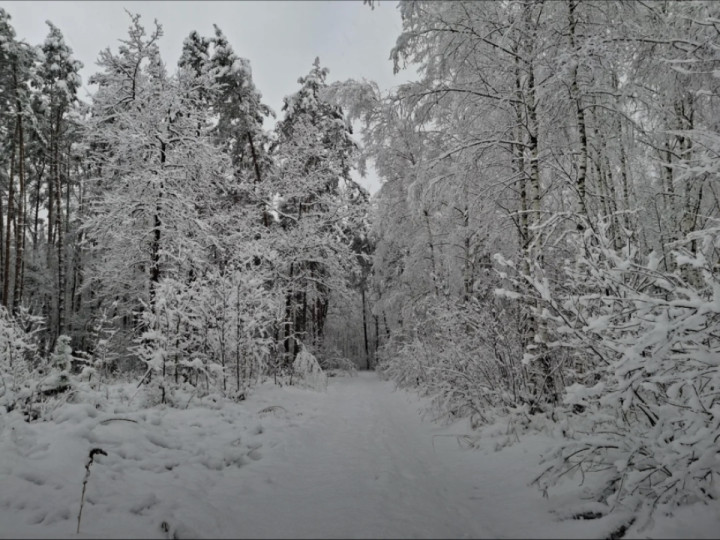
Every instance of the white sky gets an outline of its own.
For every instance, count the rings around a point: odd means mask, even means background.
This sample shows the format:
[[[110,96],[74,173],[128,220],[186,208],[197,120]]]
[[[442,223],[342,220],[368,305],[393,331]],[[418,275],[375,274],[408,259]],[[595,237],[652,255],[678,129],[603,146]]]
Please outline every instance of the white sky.
[[[76,58],[85,64],[81,74],[85,85],[91,74],[97,72],[96,60],[100,51],[107,47],[117,51],[118,40],[126,37],[130,20],[124,9],[141,15],[141,21],[148,31],[153,28],[153,20],[157,19],[163,27],[164,34],[160,42],[162,56],[169,69],[174,69],[180,54],[183,40],[193,29],[208,37],[213,35],[213,23],[217,24],[227,37],[236,54],[250,60],[255,84],[263,96],[263,101],[281,117],[282,98],[298,90],[297,78],[308,73],[316,56],[320,57],[321,65],[330,69],[329,81],[364,78],[376,81],[381,89],[385,90],[405,80],[405,76],[393,76],[389,54],[401,29],[401,21],[395,2],[378,2],[374,10],[358,1],[31,1],[7,1],[0,3],[11,15],[11,22],[19,38],[33,45],[40,45],[49,31],[45,21],[49,20],[61,29]],[[380,185],[373,170],[359,182],[374,193]]]

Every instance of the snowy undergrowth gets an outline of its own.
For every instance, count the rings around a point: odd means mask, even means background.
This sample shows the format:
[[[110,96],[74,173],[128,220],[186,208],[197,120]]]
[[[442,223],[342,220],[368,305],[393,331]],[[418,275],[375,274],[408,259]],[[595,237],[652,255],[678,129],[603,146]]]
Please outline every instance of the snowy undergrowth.
[[[497,347],[479,313],[468,310],[467,318],[447,316],[444,306],[428,306],[428,322],[387,344],[382,352],[384,372],[398,384],[432,398],[429,410],[433,418],[448,422],[467,417],[473,428],[502,422],[509,427],[494,444],[501,448],[520,442],[523,433],[547,433],[552,442],[536,466],[536,484],[544,493],[555,491],[561,483],[577,478],[582,484],[588,502],[565,508],[566,515],[596,518],[605,514],[626,515],[625,528],[632,524],[640,534],[659,520],[692,505],[720,512],[717,482],[720,472],[719,338],[716,331],[720,317],[720,281],[712,261],[720,239],[720,228],[698,231],[665,246],[667,262],[659,252],[645,254],[630,244],[619,248],[610,232],[612,219],[593,224],[582,223],[570,234],[554,234],[567,257],[557,275],[535,264],[530,270],[498,256],[498,271],[507,282],[495,292],[501,298],[522,303],[542,330],[543,339],[533,343],[532,354],[520,355]],[[546,232],[564,226],[563,219],[554,218],[544,225]]]
[[[266,432],[267,426],[284,426],[291,415],[285,407],[261,407],[262,398],[250,406],[213,395],[191,402],[183,409],[160,406],[144,408],[144,397],[133,397],[136,384],[109,385],[103,394],[94,393],[85,385],[81,404],[58,400],[44,411],[43,420],[29,423],[18,410],[0,416],[0,537],[74,537],[78,524],[82,486],[90,452],[98,448],[89,471],[79,537],[101,537],[182,538],[218,535],[221,530],[215,522],[224,519],[222,508],[232,502],[212,499],[213,490],[219,483],[236,482],[239,490],[242,483],[241,470],[263,457],[264,447],[274,445],[278,440]],[[272,394],[272,385],[260,385]],[[286,393],[300,390],[282,389]]]
[[[423,417],[460,433],[456,435],[441,435],[456,441],[459,446],[488,455],[499,456],[498,464],[507,475],[507,481],[517,481],[509,470],[518,467],[527,473],[526,480],[519,489],[528,488],[547,501],[547,509],[558,522],[593,522],[591,538],[712,538],[720,525],[720,504],[716,501],[687,501],[681,506],[676,503],[661,503],[652,493],[640,492],[634,499],[635,504],[617,504],[598,495],[607,492],[607,486],[612,485],[627,459],[628,449],[639,437],[629,433],[624,439],[615,437],[612,432],[603,432],[599,426],[607,417],[579,415],[565,407],[531,414],[527,404],[511,407],[487,409],[483,413],[489,421],[480,424],[472,414],[448,414],[449,410],[464,411],[447,406],[453,404],[436,384],[431,392],[425,387],[410,388],[406,390],[420,392]],[[565,456],[573,457],[573,451],[577,451],[577,462],[585,458],[582,453],[600,447],[596,466],[588,466],[585,462],[572,468],[573,461],[558,463]],[[550,533],[546,535],[529,528],[526,537],[553,537]],[[552,483],[546,480],[548,463],[555,464]],[[602,444],[610,444],[608,437],[612,437],[618,449],[603,448]],[[667,453],[660,447],[656,459]],[[416,366],[422,362],[422,356],[418,354]]]
[[[617,249],[609,233],[609,222],[602,222],[594,232],[586,223],[581,234],[567,237],[577,258],[566,265],[563,286],[554,291],[547,286],[547,279],[524,275],[537,295],[535,315],[546,323],[550,349],[572,351],[571,366],[563,366],[568,385],[564,393],[564,407],[558,411],[562,438],[555,451],[544,460],[544,470],[537,480],[546,489],[567,475],[590,475],[602,479],[595,494],[595,499],[611,509],[625,509],[633,512],[639,532],[652,525],[655,515],[671,514],[684,506],[697,504],[719,509],[717,479],[720,472],[718,394],[720,375],[717,358],[720,345],[715,329],[720,316],[720,283],[709,261],[718,239],[718,228],[696,233],[667,246],[671,267],[660,265],[662,257],[655,252],[645,255],[631,247]]]
[[[515,521],[495,537],[544,538],[596,538],[600,539],[669,538],[715,538],[720,527],[720,504],[697,502],[679,507],[673,504],[659,504],[652,515],[639,516],[633,509],[597,500],[597,494],[607,484],[608,475],[599,474],[583,474],[581,470],[573,471],[556,479],[554,484],[538,490],[538,472],[543,470],[540,464],[552,458],[556,449],[567,444],[567,419],[561,414],[555,421],[543,414],[528,415],[526,410],[519,408],[506,415],[496,416],[493,422],[477,427],[469,417],[442,424],[449,433],[438,434],[434,444],[453,444],[468,450],[467,459],[476,460],[476,466],[493,471],[491,483],[495,485],[494,494],[498,517],[506,510],[504,506],[515,507],[510,520]],[[427,420],[436,408],[429,397],[420,399]]]

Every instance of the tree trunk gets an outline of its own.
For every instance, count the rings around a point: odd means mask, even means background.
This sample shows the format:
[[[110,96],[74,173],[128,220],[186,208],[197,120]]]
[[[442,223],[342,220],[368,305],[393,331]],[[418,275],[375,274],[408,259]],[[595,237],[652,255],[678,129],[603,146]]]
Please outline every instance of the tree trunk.
[[[83,229],[77,231],[76,241],[74,246],[73,259],[73,281],[70,296],[72,304],[71,309],[73,313],[78,313],[81,304],[82,276],[81,268],[82,266],[82,252],[80,247],[83,240]],[[84,183],[80,174],[77,174],[78,180],[78,205],[77,214],[80,220],[83,220],[84,210]]]
[[[374,355],[375,359],[375,363],[377,363],[377,352],[379,348],[380,339],[379,326],[379,318],[377,315],[373,315],[374,320],[375,334],[375,353]]]
[[[469,224],[469,217],[470,211],[467,203],[469,195],[467,187],[467,182],[465,182],[463,195],[465,199],[466,203],[463,209],[463,215],[462,213],[464,236],[463,242],[464,258],[463,283],[463,303],[469,303],[472,293],[475,269],[471,246],[471,239],[472,235]]]
[[[161,228],[162,224],[160,216],[162,210],[161,206],[161,202],[163,195],[163,184],[161,180],[159,187],[153,219],[153,237],[151,245],[150,291],[150,301],[153,311],[155,307],[156,290],[160,280],[160,256]],[[162,174],[166,160],[166,143],[161,141],[160,152],[160,166]]]
[[[19,127],[19,123],[16,122],[15,137],[11,154],[11,171],[8,188],[7,221],[6,220],[3,279],[3,304],[6,308],[11,306],[10,299],[10,270],[11,248],[11,235],[12,225],[14,218],[14,210],[15,204],[14,200],[15,168],[15,161]]]
[[[362,318],[363,326],[364,341],[364,345],[366,364],[366,369],[369,370],[370,368],[370,358],[369,354],[368,333],[367,324],[366,305],[365,284],[363,283],[361,287]]]
[[[55,216],[55,228],[57,235],[58,288],[57,329],[58,335],[65,333],[65,268],[64,245],[64,237],[62,213],[62,185],[59,145],[62,111],[58,109],[56,120],[56,127],[54,141],[54,173],[56,211]]]
[[[527,76],[527,88],[525,94],[525,102],[527,110],[528,130],[528,149],[530,156],[529,164],[530,170],[530,183],[532,190],[532,224],[536,225],[540,222],[541,200],[542,196],[539,163],[539,123],[537,113],[537,102],[534,66],[532,59],[535,34],[531,17],[531,6],[526,6],[525,17],[525,28],[531,34],[528,40],[530,48],[526,62]],[[535,380],[535,398],[536,404],[548,395],[554,395],[554,390],[550,360],[546,345],[547,341],[545,322],[530,315],[530,335],[528,350],[533,353],[540,367]],[[535,272],[535,266],[543,264],[543,256],[540,250],[539,233],[535,233],[530,254],[531,274]]]
[[[261,176],[258,159],[257,157],[255,148],[251,133],[248,130],[247,135],[252,157],[255,174],[255,183],[261,183]]]
[[[2,240],[4,237],[4,222],[3,207],[1,199],[0,202],[0,295],[2,295],[2,288],[1,284],[4,283],[4,277],[5,273],[4,271],[5,265],[4,263],[5,259],[5,255],[3,247]],[[14,169],[13,168],[13,161],[11,156],[10,173],[10,179],[12,179]],[[0,298],[0,303],[5,304],[5,297]]]
[[[583,216],[587,218],[588,214],[586,202],[586,187],[588,163],[588,143],[585,111],[583,106],[578,84],[578,69],[577,65],[580,57],[580,51],[578,51],[575,38],[576,36],[576,26],[575,11],[578,5],[578,0],[569,0],[568,5],[569,37],[571,50],[575,57],[575,62],[572,70],[571,91],[571,95],[575,105],[576,118],[580,141],[580,157],[578,167],[578,175],[576,184],[579,201],[579,208],[578,212]],[[583,227],[578,221],[578,227],[581,231]]]
[[[255,173],[255,184],[260,184],[262,181],[259,163],[253,139],[249,130],[247,134],[249,144]],[[269,227],[269,216],[266,208],[263,206],[262,215],[262,220],[265,227]]]
[[[54,202],[55,198],[54,193],[54,189],[55,169],[56,165],[53,158],[54,154],[53,148],[54,142],[54,130],[51,130],[50,139],[50,157],[51,155],[50,172],[48,182],[48,194],[47,205],[48,209],[47,232],[48,244],[47,257],[49,263],[51,256],[51,246],[54,245],[54,238],[55,206]]]
[[[17,168],[18,172],[19,190],[19,207],[17,216],[15,241],[16,247],[14,284],[12,309],[12,313],[16,313],[21,301],[23,289],[23,271],[25,236],[25,186],[24,163],[24,136],[23,131],[22,116],[18,115],[18,164]],[[19,101],[17,106],[20,107]]]
[[[290,262],[289,279],[288,281],[290,289],[286,294],[284,342],[285,354],[285,363],[289,366],[294,358],[293,351],[294,351],[292,333],[294,329],[292,313],[293,311],[293,300],[292,281],[294,273],[294,263]]]
[[[66,200],[65,205],[65,230],[66,236],[70,231],[70,210],[71,188],[70,180],[71,176],[70,161],[71,159],[70,154],[71,148],[68,144],[66,151],[65,176],[66,180],[66,185],[65,196]]]
[[[241,326],[242,318],[241,320],[240,301],[240,286],[236,282],[235,287],[236,297],[235,316],[236,320],[235,337],[235,347],[236,389],[239,394],[241,385],[241,378],[240,361],[241,357],[240,350]]]
[[[33,251],[37,250],[38,235],[39,217],[40,195],[41,188],[45,164],[43,167],[38,174],[37,178],[36,187],[36,193],[35,191],[36,198],[34,212],[33,235],[32,234],[33,242]]]
[[[438,282],[436,262],[434,246],[434,241],[430,224],[428,209],[423,209],[423,214],[425,221],[427,232],[432,274],[432,279],[435,295],[435,296],[439,296],[440,292]]]

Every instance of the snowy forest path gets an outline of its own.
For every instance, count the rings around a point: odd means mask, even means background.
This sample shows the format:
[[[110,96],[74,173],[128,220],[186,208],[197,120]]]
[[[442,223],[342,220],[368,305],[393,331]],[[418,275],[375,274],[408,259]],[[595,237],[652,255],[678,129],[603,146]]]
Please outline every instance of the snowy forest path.
[[[202,403],[180,407],[156,406],[125,410],[117,399],[99,409],[89,403],[64,403],[53,410],[47,421],[27,423],[20,413],[0,414],[0,538],[531,538],[604,538],[619,525],[616,517],[590,521],[561,519],[556,510],[566,514],[581,501],[576,483],[545,498],[529,482],[538,474],[538,460],[550,441],[546,435],[524,435],[519,440],[501,423],[488,430],[472,432],[466,420],[444,426],[421,416],[428,399],[398,388],[371,371],[330,378],[326,392],[262,382],[240,403],[206,397]],[[464,435],[483,436],[474,450],[460,444]],[[85,495],[81,534],[76,534],[81,496]],[[96,457],[89,476],[88,455],[97,447],[105,453]],[[117,389],[135,390],[135,382]]]
[[[246,491],[241,486],[235,496],[242,529],[235,532],[241,537],[328,538],[384,538],[393,537],[416,538],[435,538],[492,537],[494,532],[478,525],[476,514],[478,502],[471,495],[477,487],[477,478],[453,474],[447,451],[437,453],[433,435],[438,432],[438,426],[422,421],[417,403],[402,391],[394,391],[392,383],[380,380],[376,373],[362,372],[356,376],[331,378],[327,392],[318,395],[309,409],[288,410],[290,417],[298,413],[299,423],[268,452],[267,458],[254,463],[252,474],[257,477]],[[306,392],[295,396],[304,402],[308,397]],[[272,521],[267,519],[269,507],[274,509]],[[463,452],[453,440],[456,451]]]

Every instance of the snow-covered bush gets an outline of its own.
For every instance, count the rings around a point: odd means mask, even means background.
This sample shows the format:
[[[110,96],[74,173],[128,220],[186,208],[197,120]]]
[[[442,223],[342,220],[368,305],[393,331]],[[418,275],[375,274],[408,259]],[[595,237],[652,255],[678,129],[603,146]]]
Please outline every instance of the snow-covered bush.
[[[540,301],[536,316],[543,316],[548,326],[549,346],[572,351],[572,361],[565,371],[570,378],[564,400],[569,413],[562,426],[567,437],[546,460],[548,466],[537,481],[546,488],[568,473],[598,472],[604,476],[603,490],[596,494],[600,500],[614,506],[621,505],[648,516],[660,505],[680,505],[698,501],[715,502],[720,496],[717,485],[720,468],[720,340],[720,278],[716,272],[717,250],[720,245],[720,228],[694,232],[681,241],[666,246],[666,260],[654,253],[643,256],[630,243],[617,250],[609,234],[609,221],[604,221],[594,229],[587,224],[584,230],[566,237],[577,259],[567,263],[563,293],[554,293],[537,281],[530,280]]]
[[[188,316],[197,321],[203,338],[199,345],[203,354],[220,369],[218,373],[221,389],[226,395],[241,396],[267,369],[270,354],[271,338],[270,333],[275,311],[272,295],[264,288],[259,275],[234,269],[223,272],[210,272],[202,283],[197,285],[191,296],[198,300],[189,307]]]
[[[13,317],[4,306],[0,306],[0,406],[4,406],[8,410],[14,409],[16,406],[28,403],[36,385],[31,375],[34,369],[33,361],[38,347],[35,338],[40,319],[29,315],[26,311],[21,310],[18,317]]]
[[[119,357],[118,353],[112,346],[118,333],[117,329],[113,324],[112,318],[108,316],[108,312],[105,308],[100,313],[92,328],[91,337],[94,344],[88,359],[88,365],[92,365],[100,377],[107,380],[112,371],[116,368],[116,363]]]
[[[423,306],[425,315],[414,331],[412,339],[394,339],[384,345],[380,352],[380,370],[402,387],[417,387],[423,394],[431,396],[436,415],[447,420],[468,417],[475,426],[489,421],[495,411],[506,411],[527,401],[525,376],[519,360],[521,356],[514,305],[503,299],[475,299],[465,302],[448,302],[431,298]]]
[[[209,272],[204,279],[187,284],[171,278],[164,279],[157,285],[154,307],[147,306],[142,314],[145,330],[138,339],[134,352],[147,365],[143,379],[152,382],[148,389],[160,403],[167,403],[174,390],[186,384],[193,386],[199,398],[212,391],[241,399],[252,384],[265,372],[269,354],[270,336],[268,331],[273,313],[270,296],[255,277],[237,271]]]
[[[320,366],[315,356],[303,346],[292,364],[294,384],[319,391],[323,391],[327,389],[327,376]]]
[[[54,349],[49,358],[43,378],[39,381],[38,390],[43,394],[48,396],[70,391],[72,388],[71,372],[74,358],[69,336],[65,335],[60,335],[57,339]]]
[[[357,366],[353,361],[345,356],[335,347],[324,343],[324,345],[316,357],[320,366],[329,376],[333,376],[335,371],[341,372],[345,372],[352,375],[357,371]]]
[[[428,380],[427,373],[432,360],[427,354],[421,339],[405,340],[398,335],[394,335],[378,349],[378,364],[377,369],[387,377],[392,380],[400,387],[423,388],[423,384]]]

